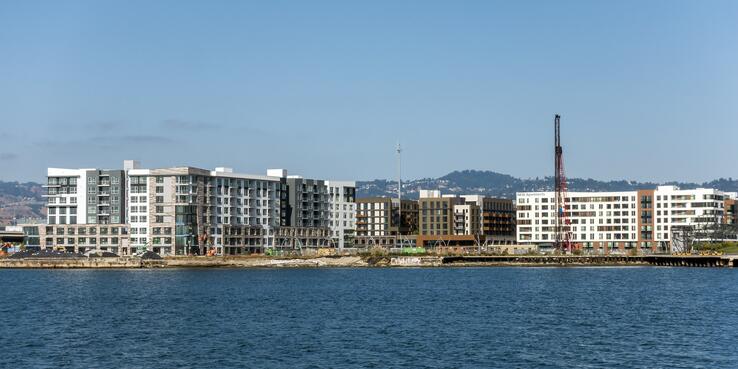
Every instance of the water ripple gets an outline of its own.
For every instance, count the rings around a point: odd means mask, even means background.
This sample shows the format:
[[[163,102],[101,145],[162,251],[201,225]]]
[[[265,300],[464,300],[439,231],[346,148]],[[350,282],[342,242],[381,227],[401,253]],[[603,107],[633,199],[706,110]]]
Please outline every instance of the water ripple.
[[[738,358],[735,309],[738,305],[738,269],[634,268],[441,268],[431,269],[149,270],[0,270],[4,286],[0,291],[0,337],[4,339],[0,367],[59,367],[68,368],[111,367],[188,368],[192,367],[389,368],[737,368]]]

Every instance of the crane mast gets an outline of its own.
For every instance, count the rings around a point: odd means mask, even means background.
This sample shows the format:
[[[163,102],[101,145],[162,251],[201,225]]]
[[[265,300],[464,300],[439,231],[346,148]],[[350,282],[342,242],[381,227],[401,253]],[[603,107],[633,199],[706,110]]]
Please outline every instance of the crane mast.
[[[555,223],[554,227],[555,235],[555,249],[559,252],[571,252],[572,247],[571,240],[571,223],[568,214],[567,187],[567,182],[564,169],[563,152],[560,136],[560,115],[556,114],[555,117],[555,198]]]

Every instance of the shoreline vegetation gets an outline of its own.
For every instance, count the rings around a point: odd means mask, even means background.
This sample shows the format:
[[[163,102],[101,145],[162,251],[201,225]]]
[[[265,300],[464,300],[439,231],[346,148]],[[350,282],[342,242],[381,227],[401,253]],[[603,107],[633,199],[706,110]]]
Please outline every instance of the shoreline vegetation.
[[[657,255],[635,256],[619,255],[609,256],[547,255],[414,255],[367,255],[343,256],[280,257],[276,256],[180,256],[159,258],[121,257],[56,257],[0,258],[0,268],[53,269],[125,269],[148,268],[361,268],[394,267],[508,267],[512,266],[539,267],[665,266],[704,267],[737,267],[738,255]]]

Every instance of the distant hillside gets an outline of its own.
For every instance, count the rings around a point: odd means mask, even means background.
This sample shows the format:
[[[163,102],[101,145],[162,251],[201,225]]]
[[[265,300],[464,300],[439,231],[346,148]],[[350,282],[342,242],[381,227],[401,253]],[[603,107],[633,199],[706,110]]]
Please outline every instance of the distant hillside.
[[[553,191],[553,178],[549,177],[529,179],[522,179],[491,171],[463,170],[450,173],[442,177],[434,179],[428,178],[403,182],[403,195],[409,198],[417,198],[420,189],[440,189],[443,193],[456,194],[482,194],[495,197],[514,198],[516,192],[531,191]],[[687,189],[700,187],[713,188],[731,192],[738,192],[738,180],[723,178],[704,183],[690,183],[674,182],[662,183],[627,181],[623,180],[611,181],[602,181],[591,179],[569,178],[568,187],[570,191],[592,192],[597,191],[620,191],[642,189],[652,189],[659,185],[676,185],[683,189]],[[357,182],[357,197],[384,196],[396,196],[397,186],[396,181],[378,180]]]
[[[10,224],[13,219],[32,218],[41,218],[45,217],[44,199],[42,196],[44,190],[41,184],[30,182],[25,183],[15,182],[6,182],[0,181],[0,224]]]
[[[514,198],[516,192],[527,191],[544,191],[553,189],[553,181],[551,177],[528,179],[522,179],[499,173],[488,171],[465,170],[455,171],[439,178],[427,178],[403,182],[403,196],[410,198],[417,198],[420,189],[440,189],[443,193],[456,194],[482,194],[495,197]],[[31,182],[24,183],[0,181],[0,224],[9,224],[13,219],[30,218],[45,218],[45,211],[43,194],[45,189],[40,184]],[[659,183],[626,181],[600,181],[592,179],[569,178],[569,191],[617,191],[654,188]],[[378,180],[357,182],[357,197],[382,196],[396,196],[396,181]],[[714,188],[731,192],[738,192],[738,180],[722,178],[704,183],[692,183],[670,182],[662,184],[676,185],[684,189],[701,187]]]

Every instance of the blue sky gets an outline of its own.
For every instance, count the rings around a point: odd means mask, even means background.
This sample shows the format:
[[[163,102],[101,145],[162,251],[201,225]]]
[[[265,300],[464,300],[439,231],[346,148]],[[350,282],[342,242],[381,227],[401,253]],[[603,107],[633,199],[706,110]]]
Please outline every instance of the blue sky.
[[[486,169],[528,178],[553,174],[553,114],[561,114],[567,176],[612,179],[703,181],[719,177],[738,177],[738,1],[265,1],[99,1],[2,1],[0,9],[0,180],[42,180],[46,167],[120,167],[123,159],[139,159],[147,167],[190,165],[203,167],[230,166],[241,172],[262,173],[268,167],[281,167],[306,176],[361,180],[396,176],[394,146],[399,139],[405,148],[403,172],[406,178],[436,177],[460,169]]]

